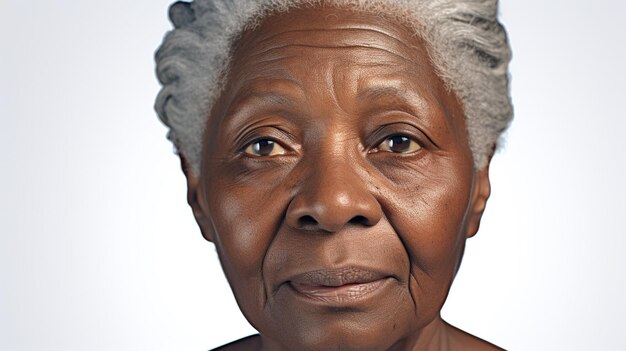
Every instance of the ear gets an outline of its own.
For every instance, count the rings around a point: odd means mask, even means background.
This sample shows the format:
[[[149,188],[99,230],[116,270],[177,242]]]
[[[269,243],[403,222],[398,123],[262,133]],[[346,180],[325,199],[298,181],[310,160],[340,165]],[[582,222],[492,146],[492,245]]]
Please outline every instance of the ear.
[[[180,153],[181,167],[187,180],[187,201],[192,210],[195,219],[199,227],[204,238],[208,241],[213,242],[214,238],[213,228],[210,220],[208,216],[206,196],[201,187],[200,176],[193,173],[190,169],[184,156]]]
[[[483,169],[475,171],[473,185],[472,198],[468,215],[466,230],[466,237],[468,238],[472,237],[477,233],[483,213],[486,207],[487,201],[490,195],[491,191],[489,176],[489,162]]]

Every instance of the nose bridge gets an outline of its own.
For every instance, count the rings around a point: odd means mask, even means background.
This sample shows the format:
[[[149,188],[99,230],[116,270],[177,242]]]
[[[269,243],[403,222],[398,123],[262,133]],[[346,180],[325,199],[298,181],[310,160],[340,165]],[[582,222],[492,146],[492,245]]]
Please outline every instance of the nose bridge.
[[[290,204],[287,213],[287,223],[294,228],[305,230],[319,230],[329,232],[336,232],[346,225],[351,224],[366,226],[372,226],[379,222],[382,215],[380,206],[377,200],[368,189],[366,180],[360,175],[364,173],[357,162],[349,154],[349,147],[337,143],[325,151],[317,152],[309,162],[310,168]]]
[[[312,201],[317,201],[328,206],[334,206],[340,208],[350,205],[350,203],[355,201],[357,197],[363,197],[360,193],[366,191],[356,184],[362,185],[362,180],[354,163],[349,161],[351,159],[346,155],[335,154],[331,156],[320,157],[317,161],[315,169],[308,179],[306,192],[306,196],[311,198]]]

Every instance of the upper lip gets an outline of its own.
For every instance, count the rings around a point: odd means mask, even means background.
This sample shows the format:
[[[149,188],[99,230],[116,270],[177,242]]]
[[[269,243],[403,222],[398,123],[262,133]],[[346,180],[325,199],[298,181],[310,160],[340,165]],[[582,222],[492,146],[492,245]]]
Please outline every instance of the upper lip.
[[[362,284],[371,282],[390,277],[391,275],[379,271],[350,266],[336,269],[321,269],[309,271],[292,276],[286,281],[289,283],[293,283],[312,286],[337,287],[349,284]]]

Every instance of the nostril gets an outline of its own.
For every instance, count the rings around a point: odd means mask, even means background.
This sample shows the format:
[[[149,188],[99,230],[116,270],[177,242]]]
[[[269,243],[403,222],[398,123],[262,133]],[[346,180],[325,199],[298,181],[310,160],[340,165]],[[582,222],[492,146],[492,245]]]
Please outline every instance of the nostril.
[[[355,224],[362,225],[366,226],[369,225],[369,222],[367,218],[363,216],[359,215],[353,217],[350,221],[351,224]]]
[[[313,225],[317,225],[318,223],[313,217],[309,215],[304,215],[306,216],[302,216],[298,221],[298,223],[301,228]]]

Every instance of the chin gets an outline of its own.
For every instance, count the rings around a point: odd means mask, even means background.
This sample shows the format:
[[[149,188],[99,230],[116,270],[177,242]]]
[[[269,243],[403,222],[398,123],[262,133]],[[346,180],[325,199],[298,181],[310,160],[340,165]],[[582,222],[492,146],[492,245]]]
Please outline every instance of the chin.
[[[403,321],[401,317],[406,317],[392,311],[387,311],[375,314],[338,309],[323,315],[306,316],[301,314],[297,319],[289,318],[292,322],[278,324],[273,330],[263,334],[271,339],[280,341],[280,347],[277,343],[275,348],[285,350],[305,350],[317,351],[321,350],[364,351],[373,351],[388,350],[401,341],[410,333],[411,321]]]

